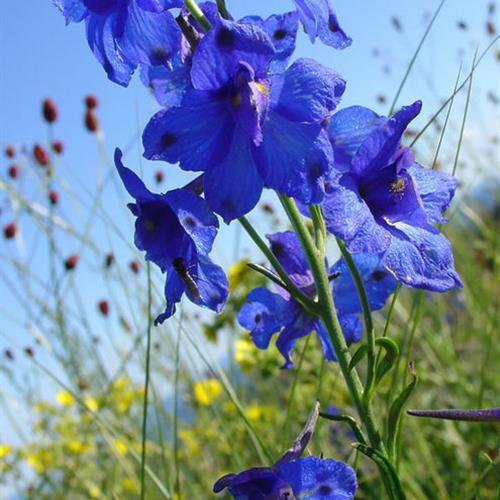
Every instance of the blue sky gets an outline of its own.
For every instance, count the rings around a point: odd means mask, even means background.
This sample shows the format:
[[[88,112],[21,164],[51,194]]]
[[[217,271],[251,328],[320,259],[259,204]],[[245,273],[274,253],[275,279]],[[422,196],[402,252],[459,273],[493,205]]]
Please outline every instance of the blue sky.
[[[0,28],[0,149],[9,144],[31,148],[34,142],[46,143],[47,129],[40,116],[40,102],[50,96],[58,105],[60,117],[54,128],[54,138],[65,141],[66,151],[58,167],[58,177],[70,179],[77,196],[84,197],[86,192],[95,190],[98,168],[112,169],[108,162],[116,145],[127,149],[125,164],[142,171],[149,185],[158,165],[140,161],[142,151],[139,140],[142,127],[158,107],[136,76],[128,89],[110,82],[88,48],[82,24],[66,26],[62,17],[50,0],[32,0],[28,2],[7,1],[1,6]],[[337,70],[349,83],[341,106],[356,104],[368,106],[381,113],[387,112],[408,63],[432,14],[440,3],[436,0],[335,0],[335,6],[341,23],[354,40],[352,47],[340,52],[318,44],[311,45],[303,33],[299,35],[296,57],[312,57]],[[450,95],[461,60],[468,68],[477,46],[484,48],[491,39],[486,33],[487,1],[447,0],[399,100],[401,105],[423,98],[424,110],[415,127],[422,126],[439,104],[441,98]],[[491,90],[498,96],[500,86],[498,64],[493,50],[476,73],[464,145],[477,145],[477,150],[490,148],[491,136],[498,134],[499,110],[486,97]],[[108,164],[100,167],[100,153],[94,137],[83,129],[83,97],[87,94],[96,94],[100,103],[98,114],[104,134]],[[22,326],[25,314],[7,287],[0,283],[0,302],[3,308],[19,315],[21,324],[0,315],[0,330],[8,329],[21,345],[32,341],[31,335]],[[228,7],[235,17],[251,14],[265,15],[292,8],[292,0],[227,0]],[[119,224],[131,243],[133,231],[131,218],[125,215],[126,196],[115,183],[106,189],[103,203],[108,214]],[[92,255],[82,255],[83,265],[92,272],[80,276],[82,295],[92,309],[96,299],[95,291],[106,287],[95,274],[99,264]],[[167,180],[162,189],[174,189],[190,177],[175,167],[163,165]],[[223,245],[233,240],[236,229],[224,229],[218,251],[224,266],[230,262],[233,245]],[[61,206],[62,215],[75,223],[85,218],[73,214],[70,202],[63,199]],[[73,240],[61,234],[59,241],[63,254],[74,252],[78,247]],[[4,195],[0,191],[1,227],[12,215]],[[488,154],[480,152],[481,164],[488,164],[487,168],[498,168],[498,146],[490,162]],[[104,247],[108,234],[104,228],[98,226],[92,236]],[[0,255],[14,257],[17,250],[0,240]],[[46,277],[47,254],[42,250],[36,258]],[[0,179],[6,179],[5,172],[10,163],[0,157]],[[121,242],[115,250],[130,258],[130,250]],[[34,227],[26,222],[25,239],[29,244]],[[456,116],[462,116],[463,99],[462,95],[456,102]],[[31,185],[23,187],[29,198],[39,196]],[[395,16],[401,21],[402,31],[397,31],[391,20]],[[458,30],[457,23],[460,19],[467,23],[468,31]],[[5,266],[4,271],[15,281],[17,276]],[[386,104],[377,101],[379,95],[386,96]],[[0,336],[0,349],[7,345]]]

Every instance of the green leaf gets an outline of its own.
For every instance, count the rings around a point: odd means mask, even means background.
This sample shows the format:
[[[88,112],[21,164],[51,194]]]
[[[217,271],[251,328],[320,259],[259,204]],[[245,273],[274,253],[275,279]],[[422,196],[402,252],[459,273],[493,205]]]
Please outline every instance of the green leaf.
[[[333,421],[342,422],[347,423],[351,428],[356,437],[361,443],[366,444],[367,440],[362,431],[360,426],[354,418],[348,415],[333,415],[321,412],[318,414],[323,418]]]
[[[413,362],[409,363],[409,371],[412,379],[408,385],[393,402],[389,411],[387,423],[387,444],[390,457],[394,457],[395,453],[394,445],[402,412],[405,405],[409,399],[417,383],[417,377]]]
[[[388,459],[380,452],[366,445],[357,442],[353,447],[375,462],[383,476],[391,500],[405,500],[406,496],[402,488],[398,475]]]
[[[354,354],[349,364],[348,368],[349,372],[353,370],[356,365],[362,360],[367,353],[368,348],[367,344],[362,344],[357,350]]]
[[[375,340],[376,345],[384,349],[385,351],[385,355],[379,362],[376,367],[375,384],[378,385],[386,373],[393,368],[399,356],[399,348],[397,344],[392,340],[386,337],[380,337]]]

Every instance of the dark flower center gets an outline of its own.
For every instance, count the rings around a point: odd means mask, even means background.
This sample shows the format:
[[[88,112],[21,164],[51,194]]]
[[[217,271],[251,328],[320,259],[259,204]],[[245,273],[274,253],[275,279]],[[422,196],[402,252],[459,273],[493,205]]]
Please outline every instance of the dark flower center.
[[[327,495],[331,493],[332,491],[332,487],[329,485],[324,484],[319,487],[318,492],[321,495]]]

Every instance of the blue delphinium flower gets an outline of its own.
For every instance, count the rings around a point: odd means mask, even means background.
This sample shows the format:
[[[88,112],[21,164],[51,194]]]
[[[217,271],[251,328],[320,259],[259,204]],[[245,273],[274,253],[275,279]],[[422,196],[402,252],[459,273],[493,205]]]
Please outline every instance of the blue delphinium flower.
[[[310,416],[304,429],[287,452],[272,467],[257,467],[246,470],[239,474],[228,474],[219,479],[215,484],[213,489],[216,494],[226,488],[235,500],[291,500],[295,499],[312,500],[349,500],[353,499],[357,489],[357,483],[355,474],[352,468],[345,464],[331,459],[323,459],[313,456],[300,458],[312,437],[318,416],[319,407],[317,403]]]
[[[257,288],[250,293],[247,298],[248,303],[243,306],[238,316],[239,323],[249,330],[256,346],[261,349],[267,349],[273,334],[280,332],[275,345],[286,360],[283,368],[291,368],[293,364],[290,357],[297,339],[307,335],[314,331],[318,334],[324,351],[325,359],[331,361],[336,359],[328,334],[318,318],[308,313],[289,293],[279,287],[276,294],[265,288]],[[332,275],[340,274],[337,278],[332,280],[331,286],[339,319],[347,343],[351,344],[360,340],[362,333],[362,325],[358,315],[362,310],[354,283],[344,260],[340,260],[329,270]],[[313,277],[297,237],[293,231],[268,235],[272,250],[291,279],[304,294],[314,298],[315,288]],[[356,255],[354,260],[363,280],[371,309],[376,310],[383,307],[388,296],[394,292],[396,285],[394,278],[379,265],[379,258],[372,255]]]
[[[369,109],[356,106],[342,110],[333,116],[328,130],[334,149],[336,169],[341,173],[330,186],[322,206],[327,227],[335,235],[344,240],[350,253],[370,253],[381,255],[381,264],[402,282],[408,286],[442,292],[462,284],[454,268],[452,252],[449,242],[432,224],[447,222],[441,215],[448,207],[455,191],[457,181],[447,174],[424,168],[417,163],[410,149],[400,147],[402,136],[408,124],[420,111],[422,102],[418,101],[410,106],[404,107],[390,119],[379,116]]]
[[[303,26],[312,43],[318,38],[327,45],[337,49],[343,49],[351,45],[352,39],[344,32],[339,23],[337,17],[329,0],[294,0],[300,20]]]
[[[193,55],[190,75],[192,88],[185,93],[180,106],[161,111],[152,118],[143,134],[146,158],[177,163],[185,170],[205,171],[205,197],[210,207],[228,222],[247,213],[257,204],[264,186],[297,198],[306,203],[318,203],[324,196],[324,183],[332,174],[332,151],[323,126],[332,114],[345,88],[345,81],[334,72],[311,60],[301,58],[282,74],[270,75],[269,69],[276,52],[271,38],[262,30],[253,24],[220,20],[201,40]]]
[[[168,66],[171,60],[180,49],[181,33],[172,15],[167,9],[182,6],[183,0],[54,0],[55,5],[61,10],[68,23],[85,21],[88,44],[111,80],[125,87],[139,64],[147,67]]]
[[[155,324],[161,323],[175,313],[175,305],[185,293],[192,302],[220,313],[227,298],[228,292],[228,282],[223,270],[209,259],[208,255],[211,251],[218,227],[217,218],[208,208],[204,200],[188,190],[178,189],[162,194],[156,194],[149,191],[137,175],[122,164],[122,153],[118,148],[115,153],[115,165],[128,193],[136,200],[127,206],[137,218],[135,224],[135,243],[138,249],[146,252],[146,259],[156,264],[166,275],[165,295],[167,303],[166,311],[157,317]]]

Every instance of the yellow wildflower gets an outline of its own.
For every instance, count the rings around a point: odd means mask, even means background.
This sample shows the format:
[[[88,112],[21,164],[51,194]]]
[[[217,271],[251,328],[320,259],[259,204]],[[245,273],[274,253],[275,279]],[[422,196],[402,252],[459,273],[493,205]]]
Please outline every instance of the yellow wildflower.
[[[74,405],[75,404],[75,400],[73,396],[67,391],[61,391],[57,393],[56,398],[58,403],[62,406],[66,407],[70,407]]]
[[[243,372],[248,372],[252,369],[255,364],[256,357],[257,353],[257,349],[253,343],[249,339],[245,338],[237,339],[235,343],[234,357],[235,361],[239,364]]]
[[[217,379],[212,378],[200,381],[194,382],[194,398],[197,404],[204,406],[208,406],[220,397],[223,388],[220,382]]]
[[[12,450],[12,448],[10,445],[6,444],[0,444],[0,459],[3,459],[7,457],[11,454]]]
[[[120,377],[115,380],[113,384],[113,388],[117,391],[120,391],[130,386],[130,380],[124,377]]]
[[[118,439],[116,439],[115,442],[115,446],[117,451],[120,455],[124,455],[126,454],[128,449],[126,445],[122,440]]]
[[[238,262],[237,262],[230,267],[228,274],[229,289],[230,293],[233,293],[243,279],[248,270],[247,264],[250,262],[248,259],[244,259]]]
[[[138,487],[136,483],[133,479],[129,478],[125,478],[122,482],[122,486],[125,491],[132,493],[138,492]]]
[[[99,404],[97,400],[94,398],[90,396],[86,396],[83,400],[88,409],[89,409],[93,412],[97,412],[99,408]]]

